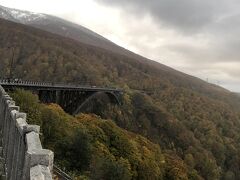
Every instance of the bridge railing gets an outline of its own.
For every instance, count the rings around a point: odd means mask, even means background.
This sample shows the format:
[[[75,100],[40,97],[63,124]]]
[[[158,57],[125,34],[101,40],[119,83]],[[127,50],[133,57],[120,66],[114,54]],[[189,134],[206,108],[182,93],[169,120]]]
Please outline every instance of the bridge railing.
[[[64,83],[60,83],[46,82],[42,82],[30,81],[14,79],[0,79],[0,84],[5,85],[22,85],[39,86],[50,86],[65,87],[74,88],[79,87],[83,87],[88,88],[95,87],[97,86],[85,85],[79,85],[67,83],[68,84]]]
[[[86,85],[88,84],[83,85],[80,85],[68,83],[59,83],[47,82],[43,82],[27,81],[19,79],[0,79],[0,85],[20,85],[27,86],[44,87],[52,87],[63,88],[82,89],[80,88],[87,89],[92,89],[105,90],[114,91],[118,91],[122,92],[123,90],[112,87],[99,87],[91,85]]]
[[[5,171],[6,179],[17,180],[39,179],[40,180],[49,180],[53,178],[51,174],[53,167],[53,157],[54,155],[52,151],[44,149],[42,147],[39,136],[40,131],[40,127],[36,125],[29,125],[26,121],[26,114],[19,111],[19,107],[15,105],[15,103],[12,99],[4,90],[0,85],[0,133],[2,140],[2,155],[5,160]]]
[[[43,86],[52,86],[53,84],[54,83],[46,82],[41,82],[29,81],[14,79],[0,79],[0,84],[11,84],[22,85],[20,84],[24,85],[28,85]]]

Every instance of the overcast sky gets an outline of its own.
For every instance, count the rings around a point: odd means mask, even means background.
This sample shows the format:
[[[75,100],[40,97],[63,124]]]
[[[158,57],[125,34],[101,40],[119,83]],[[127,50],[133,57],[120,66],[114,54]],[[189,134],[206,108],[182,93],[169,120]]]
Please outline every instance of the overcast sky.
[[[233,91],[240,91],[240,0],[43,0],[39,1],[27,0],[0,0],[0,4],[6,6],[10,7],[55,15],[80,24],[102,35],[116,43],[144,56],[189,74],[196,76],[213,83],[220,85]]]

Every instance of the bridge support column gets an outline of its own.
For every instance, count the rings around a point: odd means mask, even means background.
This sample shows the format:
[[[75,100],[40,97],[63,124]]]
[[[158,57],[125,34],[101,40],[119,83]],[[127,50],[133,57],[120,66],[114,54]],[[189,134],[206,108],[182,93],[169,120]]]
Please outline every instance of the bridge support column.
[[[56,96],[55,94],[56,98],[55,96],[55,102],[56,104],[60,104],[61,92],[60,90],[56,90]]]

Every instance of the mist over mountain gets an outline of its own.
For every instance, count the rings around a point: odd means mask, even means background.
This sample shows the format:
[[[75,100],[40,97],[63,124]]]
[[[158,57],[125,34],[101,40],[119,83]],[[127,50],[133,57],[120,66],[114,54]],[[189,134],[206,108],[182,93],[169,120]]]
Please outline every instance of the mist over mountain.
[[[53,33],[58,34],[65,37],[71,38],[80,42],[91,45],[103,48],[114,52],[133,57],[137,57],[139,58],[141,57],[115,44],[107,39],[96,33],[82,26],[68,21],[57,17],[45,14],[29,12],[30,11],[24,11],[11,8],[3,7],[5,6],[0,6],[0,18],[34,27]]]
[[[37,13],[9,8],[0,5],[0,17],[7,20],[23,24],[47,31],[56,34],[60,35],[64,37],[73,39],[82,43],[98,47],[123,55],[136,59],[140,60],[152,66],[155,66],[164,71],[169,72],[178,76],[182,76],[189,79],[194,81],[193,84],[197,80],[194,76],[193,80],[191,76],[190,76],[172,69],[164,65],[148,59],[141,56],[119,46],[98,34],[82,26],[68,21],[57,17],[45,14]],[[212,84],[212,88],[217,88],[222,90],[224,89],[219,87]],[[199,79],[198,83],[204,83]]]
[[[175,74],[179,77],[183,77],[193,81],[193,83],[197,80],[199,84],[204,82],[199,79],[198,81],[194,76],[193,80],[191,76],[190,76],[172,69],[162,64],[147,59],[123,48],[115,44],[94,32],[84,27],[57,17],[49,15],[38,13],[34,13],[32,12],[19,10],[0,6],[0,17],[7,20],[23,24],[47,31],[56,34],[60,35],[64,37],[73,39],[82,43],[98,47],[123,55],[127,56],[131,58],[137,59],[152,66],[154,66],[162,70],[167,72],[171,72],[171,74]],[[224,89],[214,85],[210,88],[220,88],[222,90]]]

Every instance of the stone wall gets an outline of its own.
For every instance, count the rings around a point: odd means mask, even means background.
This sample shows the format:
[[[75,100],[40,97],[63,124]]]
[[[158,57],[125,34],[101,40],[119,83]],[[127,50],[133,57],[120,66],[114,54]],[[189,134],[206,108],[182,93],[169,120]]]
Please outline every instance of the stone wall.
[[[53,178],[51,174],[53,166],[53,159],[54,155],[52,151],[44,149],[42,147],[39,136],[40,131],[40,127],[36,125],[31,125],[27,124],[26,119],[26,114],[21,112],[19,108],[8,94],[4,90],[0,85],[0,136],[2,147],[2,155],[5,161],[5,173],[6,179],[13,180],[49,180]]]

